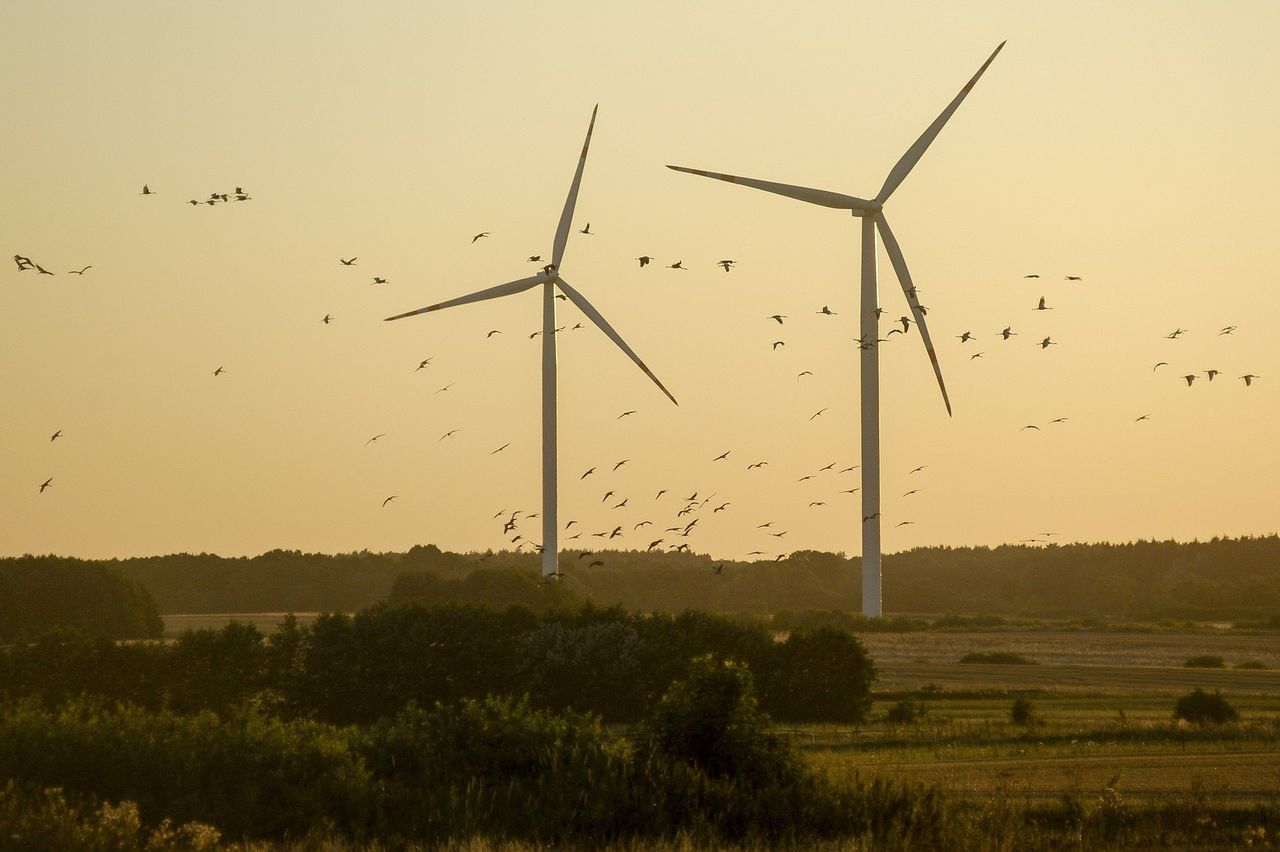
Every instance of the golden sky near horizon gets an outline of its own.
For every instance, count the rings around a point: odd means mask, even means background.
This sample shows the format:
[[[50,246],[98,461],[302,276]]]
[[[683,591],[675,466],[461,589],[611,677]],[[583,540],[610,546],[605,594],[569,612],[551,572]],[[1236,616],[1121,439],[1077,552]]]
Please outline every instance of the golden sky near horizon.
[[[677,409],[569,303],[561,301],[559,346],[561,516],[592,532],[651,519],[661,530],[690,492],[717,495],[689,544],[722,558],[809,548],[859,552],[857,474],[802,476],[858,463],[858,221],[843,213],[663,169],[667,162],[873,197],[892,166],[1002,39],[1009,43],[885,208],[924,302],[956,415],[948,418],[915,330],[881,347],[884,548],[1006,543],[1054,530],[1066,541],[1275,533],[1280,502],[1280,240],[1279,6],[1271,2],[869,3],[550,3],[311,3],[40,2],[8,5],[1,68],[0,230],[0,555],[47,552],[103,557],[186,551],[250,554],[277,547],[322,551],[504,547],[498,510],[539,511],[540,433],[539,291],[388,324],[381,318],[535,273],[526,256],[547,255],[593,105],[601,105],[563,270],[681,401]],[[907,306],[882,252],[879,284],[886,331]],[[184,202],[238,186],[253,201],[193,207]],[[18,272],[15,252],[56,273]],[[780,542],[755,529],[768,520],[789,533]],[[639,548],[655,537],[638,532],[612,544]]]

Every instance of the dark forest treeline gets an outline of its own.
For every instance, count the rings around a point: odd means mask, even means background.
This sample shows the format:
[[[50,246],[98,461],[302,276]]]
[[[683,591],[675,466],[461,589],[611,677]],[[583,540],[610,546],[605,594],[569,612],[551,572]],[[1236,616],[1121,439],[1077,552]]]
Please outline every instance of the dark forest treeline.
[[[920,548],[884,557],[884,603],[886,612],[962,612],[1013,615],[1256,620],[1280,614],[1280,535],[1183,543],[1172,541],[1025,546]],[[406,553],[311,554],[277,550],[247,559],[185,554],[90,563],[115,568],[140,581],[155,597],[162,612],[354,611],[393,596],[540,608],[551,587],[537,585],[538,555],[530,553],[496,552],[457,554],[419,545]],[[798,551],[778,562],[717,561],[701,554],[604,550],[579,559],[580,551],[566,551],[560,563],[566,579],[557,595],[640,611],[677,612],[690,608],[722,612],[766,612],[860,608],[859,559],[813,551]],[[529,579],[517,587],[491,572],[475,573],[481,569],[518,569]],[[40,565],[87,564],[80,560],[42,556]],[[0,569],[32,558],[0,560]]]
[[[53,627],[75,629],[113,639],[158,637],[163,630],[157,603],[142,583],[109,563],[98,563],[49,557],[26,557],[0,561],[0,643],[40,634]]]

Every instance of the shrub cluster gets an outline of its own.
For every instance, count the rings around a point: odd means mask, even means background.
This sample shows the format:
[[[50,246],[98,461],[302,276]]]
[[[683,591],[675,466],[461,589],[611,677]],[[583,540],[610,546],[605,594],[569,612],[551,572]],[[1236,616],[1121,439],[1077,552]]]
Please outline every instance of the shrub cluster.
[[[227,711],[249,702],[283,718],[310,718],[335,723],[366,723],[394,715],[412,702],[424,707],[492,696],[528,696],[534,708],[596,713],[609,722],[633,722],[658,701],[674,680],[687,676],[692,660],[707,653],[743,662],[754,675],[761,709],[784,721],[858,722],[868,713],[874,668],[858,638],[831,628],[793,632],[785,642],[775,642],[763,627],[691,611],[678,616],[644,616],[593,607],[536,614],[520,607],[497,612],[479,607],[379,605],[354,615],[324,615],[308,627],[288,619],[277,634],[265,638],[252,626],[233,624],[221,630],[188,632],[171,644],[146,643],[120,644],[64,633],[0,651],[0,697],[40,696],[49,706],[83,694],[183,712]]]
[[[0,560],[0,642],[18,641],[57,629],[79,630],[113,639],[158,637],[163,630],[156,601],[139,581],[106,564],[48,557],[27,557]]]

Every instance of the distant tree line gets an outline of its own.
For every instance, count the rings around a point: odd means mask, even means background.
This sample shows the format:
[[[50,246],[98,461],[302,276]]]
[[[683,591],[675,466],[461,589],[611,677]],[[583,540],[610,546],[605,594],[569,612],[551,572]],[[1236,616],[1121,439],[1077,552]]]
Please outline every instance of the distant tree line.
[[[113,639],[158,637],[163,630],[157,603],[141,582],[108,564],[46,556],[0,560],[0,642],[10,642],[39,635],[54,627],[70,628]]]
[[[326,614],[307,627],[290,618],[276,634],[266,638],[250,625],[233,624],[221,630],[187,632],[171,643],[118,643],[81,634],[55,634],[0,650],[0,699],[38,698],[52,707],[81,695],[188,713],[206,710],[225,712],[249,704],[285,718],[307,718],[338,724],[367,723],[396,714],[411,702],[425,707],[493,696],[528,699],[534,708],[598,714],[610,722],[635,722],[702,654],[745,664],[755,677],[762,709],[783,721],[857,722],[868,713],[874,668],[858,638],[833,628],[793,632],[785,642],[776,642],[762,626],[697,612],[651,616],[589,606],[537,614],[527,609],[382,604],[352,615]]]
[[[355,611],[385,599],[523,606],[537,610],[575,600],[638,611],[676,613],[688,608],[731,613],[860,609],[860,559],[816,551],[797,551],[777,561],[740,562],[687,553],[626,551],[567,551],[561,556],[562,583],[540,585],[538,554],[507,551],[457,554],[427,544],[402,553],[311,554],[277,549],[249,559],[187,554],[97,562],[41,556],[41,565],[94,565],[117,570],[140,581],[155,597],[162,613]],[[973,613],[1049,617],[1116,616],[1135,618],[1266,620],[1280,615],[1280,535],[1182,543],[1167,541],[1026,546],[918,548],[884,557],[884,609],[890,613]],[[0,571],[32,557],[0,560]]]

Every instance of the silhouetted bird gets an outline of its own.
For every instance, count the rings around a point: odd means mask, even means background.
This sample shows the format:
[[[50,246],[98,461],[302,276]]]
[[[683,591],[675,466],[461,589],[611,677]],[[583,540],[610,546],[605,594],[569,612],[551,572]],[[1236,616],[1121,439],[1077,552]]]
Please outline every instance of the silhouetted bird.
[[[1039,274],[1027,274],[1023,276],[1024,278],[1037,279],[1041,277]]]
[[[737,262],[733,260],[726,259],[717,262],[717,264],[723,268],[725,272],[729,272],[736,263]]]
[[[398,498],[398,495],[393,495],[386,498],[382,503],[382,507],[384,507],[390,502]]]
[[[1079,281],[1083,280],[1081,276],[1068,275],[1063,278],[1069,281]]]
[[[637,410],[628,410],[623,412],[614,419],[621,419],[624,417],[637,413]]]
[[[375,276],[372,281],[370,285],[384,284],[388,283],[387,279]]]
[[[1161,366],[1167,366],[1168,362],[1162,361],[1155,364],[1152,368],[1153,372]]]
[[[43,493],[47,488],[51,487],[53,479],[52,476],[39,486],[39,493]]]
[[[380,433],[367,440],[365,446],[377,442],[380,438],[385,437],[385,433]]]
[[[326,314],[322,319],[321,322],[327,325],[332,322],[332,318],[330,314]]]
[[[1046,298],[1042,296],[1039,301],[1038,306],[1033,310],[1037,310],[1041,311],[1054,309],[1046,306]]]
[[[491,452],[490,455],[495,454],[504,450],[510,446],[510,442],[509,442]]]
[[[1187,383],[1188,388],[1192,386],[1194,381],[1197,377],[1197,376],[1193,374],[1189,374],[1183,376]]]
[[[1240,377],[1244,382],[1247,387],[1251,386],[1253,380],[1261,377],[1260,376],[1252,374],[1241,375]]]
[[[824,408],[819,410],[812,415],[809,419],[810,422],[817,417],[823,414],[829,408],[824,407]]]
[[[1041,341],[1039,345],[1042,349],[1046,349],[1049,345],[1058,345],[1057,343],[1052,341],[1048,336]]]
[[[1218,373],[1222,372],[1215,369],[1205,370],[1205,373],[1208,378],[1211,383]]]
[[[219,376],[226,371],[221,365],[213,371],[213,376]]]
[[[641,256],[636,258],[639,262],[640,267],[643,268],[654,259],[649,256]]]
[[[595,472],[596,468],[592,467],[585,472],[580,476],[580,480],[584,479],[588,476]]]
[[[682,260],[669,265],[667,268],[681,270],[685,270],[682,264]]]
[[[37,263],[35,267],[39,274],[52,275],[56,274],[45,269]]]
[[[1008,340],[1010,336],[1015,336],[1017,333],[1012,331],[1011,327],[1006,327],[1000,332],[1003,339]]]
[[[1179,327],[1165,337],[1168,339],[1178,339],[1182,334],[1186,333],[1186,330],[1182,329]]]
[[[70,270],[69,273],[70,274],[84,275],[82,274],[93,266],[91,265],[87,265],[78,270]]]
[[[421,361],[418,366],[415,370],[415,372],[426,368],[431,362],[432,358],[428,358]]]
[[[613,468],[613,472],[617,470],[622,466],[628,463],[629,459],[623,459],[616,463]]]
[[[1039,431],[1039,427],[1035,425],[1027,425],[1022,427],[1020,431],[1024,431],[1030,429],[1034,430]]]
[[[1150,419],[1151,414],[1145,414],[1137,418],[1136,418],[1134,422],[1139,422]]]
[[[541,259],[541,255],[536,255],[527,257],[527,262],[540,262],[542,258]]]
[[[491,330],[486,334],[486,338],[489,338],[496,334],[502,334],[501,330]]]
[[[345,259],[340,257],[340,261],[343,265],[350,266],[355,265],[358,256],[354,256],[349,259]]]
[[[775,314],[767,318],[775,320],[778,324],[783,325],[783,320],[787,317],[784,315]]]
[[[459,429],[453,429],[443,434],[438,440],[438,442],[442,441],[450,437],[460,431]]]
[[[590,231],[590,223],[588,222],[584,228],[580,230],[580,233],[587,235],[592,235]]]
[[[1231,325],[1222,328],[1219,332],[1219,336],[1232,334],[1236,330],[1237,326]]]
[[[488,237],[490,234],[490,232],[482,232],[477,234],[472,237],[472,244],[482,238]]]
[[[144,183],[143,191],[138,194],[145,195],[156,194],[150,190],[148,185]]]
[[[963,344],[968,341],[974,339],[970,331],[967,331],[957,336]]]
[[[816,313],[828,316],[835,316],[839,314],[830,310],[828,306],[824,305],[820,310],[816,312]]]
[[[776,341],[772,343],[772,349],[775,350],[780,346],[784,346],[786,342],[782,341]]]
[[[729,456],[731,451],[725,451],[720,455],[714,458],[713,461],[717,461],[725,459]]]
[[[62,430],[57,430],[50,438],[50,443],[62,436]]]

